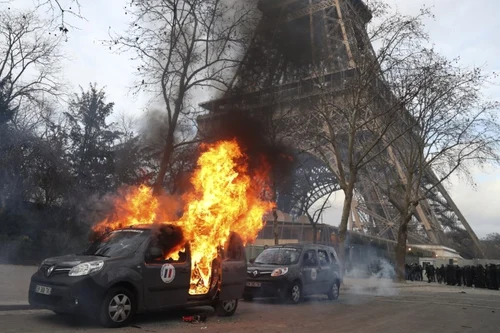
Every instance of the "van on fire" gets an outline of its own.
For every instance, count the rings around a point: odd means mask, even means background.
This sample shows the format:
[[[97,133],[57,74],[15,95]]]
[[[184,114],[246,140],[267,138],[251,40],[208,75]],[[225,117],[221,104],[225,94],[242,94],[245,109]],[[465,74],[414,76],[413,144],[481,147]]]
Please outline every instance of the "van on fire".
[[[207,293],[199,295],[191,295],[189,291],[193,290],[192,263],[189,244],[179,247],[175,239],[168,237],[176,227],[164,225],[160,227],[149,225],[116,230],[106,234],[94,242],[81,254],[50,258],[43,261],[38,270],[32,277],[29,289],[29,302],[33,307],[51,310],[58,314],[68,313],[88,316],[96,319],[105,327],[120,327],[128,325],[136,313],[164,310],[182,307],[213,306],[218,315],[229,316],[234,314],[245,287],[247,266],[244,248],[240,237],[232,232],[226,247],[218,249],[218,256],[212,263],[210,287]],[[172,250],[179,248],[183,249],[174,256],[167,256]]]

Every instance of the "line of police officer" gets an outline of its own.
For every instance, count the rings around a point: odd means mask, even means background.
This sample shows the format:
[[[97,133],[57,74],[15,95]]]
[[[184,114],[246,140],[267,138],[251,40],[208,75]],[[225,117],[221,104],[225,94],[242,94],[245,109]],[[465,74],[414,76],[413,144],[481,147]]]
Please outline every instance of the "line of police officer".
[[[405,267],[405,272],[406,280],[417,281],[423,281],[423,273],[422,275],[423,270],[422,266],[414,263],[410,265],[406,264]]]
[[[425,272],[429,283],[433,282],[444,283],[448,285],[454,285],[481,288],[486,288],[494,290],[499,290],[500,282],[500,265],[490,264],[484,265],[486,266],[480,265],[473,266],[469,265],[461,267],[457,265],[450,265],[437,267],[437,268],[432,265],[427,265],[425,268]],[[406,265],[407,273],[407,279],[421,281],[423,280],[422,271],[423,271],[422,266],[413,264],[415,265]]]

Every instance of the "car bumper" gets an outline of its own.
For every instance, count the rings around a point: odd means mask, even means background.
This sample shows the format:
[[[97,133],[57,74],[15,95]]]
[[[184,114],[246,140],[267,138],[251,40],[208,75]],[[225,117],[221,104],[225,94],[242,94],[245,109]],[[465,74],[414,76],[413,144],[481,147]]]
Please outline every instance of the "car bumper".
[[[102,289],[89,276],[83,277],[72,277],[46,278],[35,274],[31,280],[29,290],[29,302],[32,307],[50,310],[63,313],[68,313],[88,315],[92,315],[94,310],[99,309]],[[37,286],[52,288],[50,294],[48,295],[37,292]]]
[[[246,286],[243,294],[250,295],[257,297],[276,297],[283,296],[286,291],[290,288],[290,283],[285,279],[278,279],[274,281],[268,281],[248,280],[248,282],[255,283],[260,283],[260,286],[257,287],[253,286]]]

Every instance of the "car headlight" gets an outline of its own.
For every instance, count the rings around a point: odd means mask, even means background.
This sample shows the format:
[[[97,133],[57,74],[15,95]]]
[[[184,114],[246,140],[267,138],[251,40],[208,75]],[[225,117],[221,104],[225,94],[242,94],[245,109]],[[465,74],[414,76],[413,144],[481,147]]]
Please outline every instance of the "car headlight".
[[[99,271],[103,268],[104,264],[104,261],[100,260],[96,261],[89,262],[83,263],[82,263],[72,268],[69,273],[69,276],[83,276],[91,274]]]
[[[284,275],[288,272],[288,267],[283,267],[285,268],[278,268],[274,270],[271,274],[272,277],[276,277]]]
[[[42,261],[38,267],[38,270],[40,270],[43,265],[46,264],[47,260],[48,259],[46,259]]]

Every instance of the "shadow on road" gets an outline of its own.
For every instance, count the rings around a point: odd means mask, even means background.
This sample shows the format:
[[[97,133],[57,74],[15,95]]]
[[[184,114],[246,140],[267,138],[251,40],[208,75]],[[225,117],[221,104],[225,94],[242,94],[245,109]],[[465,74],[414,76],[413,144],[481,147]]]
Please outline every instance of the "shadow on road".
[[[179,310],[172,310],[142,314],[137,314],[129,326],[139,328],[143,324],[150,324],[161,323],[165,324],[169,322],[173,324],[182,323],[183,316],[191,316],[203,314],[207,315],[207,322],[214,316],[214,310],[210,307],[199,307],[197,308]],[[83,316],[50,313],[38,316],[37,319],[42,324],[64,328],[68,328],[72,327],[77,328],[100,328],[99,324],[95,321]]]
[[[239,311],[243,311],[247,312],[256,305],[258,310],[261,306],[267,306],[279,312],[285,307],[306,307],[312,305],[317,305],[321,306],[332,303],[347,304],[355,304],[361,302],[355,298],[346,298],[342,296],[337,300],[331,301],[325,296],[307,296],[301,303],[294,305],[276,298],[257,298],[250,302],[240,301],[239,305],[239,309],[233,317],[218,317],[214,312],[213,307],[200,307],[188,309],[172,310],[142,314],[137,314],[130,325],[131,327],[140,328],[146,325],[156,325],[160,324],[164,326],[191,325],[188,323],[183,323],[183,316],[191,316],[204,314],[207,318],[207,324],[217,322],[238,321],[239,315]],[[36,319],[43,326],[50,326],[61,329],[80,328],[86,329],[99,328],[99,324],[94,321],[82,316],[68,315],[61,315],[49,312],[47,312],[42,315],[37,316]],[[199,325],[204,325],[203,321],[202,323],[195,323]],[[367,302],[364,299],[363,303]]]

